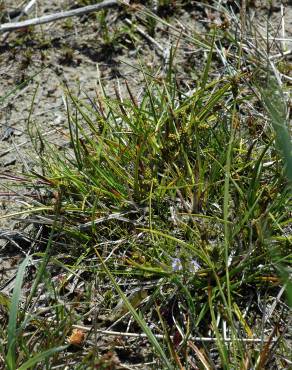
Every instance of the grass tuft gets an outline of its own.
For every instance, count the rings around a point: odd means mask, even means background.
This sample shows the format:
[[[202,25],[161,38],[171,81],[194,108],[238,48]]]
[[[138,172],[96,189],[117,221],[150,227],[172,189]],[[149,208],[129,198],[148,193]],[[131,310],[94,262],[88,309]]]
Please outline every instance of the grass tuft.
[[[125,81],[125,95],[116,87],[114,96],[109,97],[100,81],[96,97],[76,96],[69,88],[64,88],[69,146],[61,148],[48,142],[30,125],[30,136],[39,138],[41,145],[39,163],[42,173],[31,175],[33,186],[51,195],[30,211],[30,221],[42,229],[40,247],[20,265],[11,304],[6,343],[0,349],[7,351],[6,362],[9,369],[32,367],[45,359],[47,368],[77,361],[80,368],[90,368],[111,362],[119,365],[123,354],[130,363],[131,353],[142,356],[142,362],[169,369],[197,368],[216,369],[282,368],[289,350],[285,323],[289,310],[281,296],[287,291],[287,303],[291,305],[291,202],[292,154],[285,96],[274,70],[263,78],[262,73],[266,60],[260,50],[254,50],[244,35],[236,35],[238,20],[234,14],[224,9],[229,25],[211,28],[205,39],[181,31],[162,71],[153,72],[141,63],[135,70],[145,77],[141,96]],[[205,63],[193,88],[187,91],[179,79],[180,67],[176,61],[180,43],[186,41],[192,46],[204,48]],[[29,341],[18,339],[17,319],[21,287],[29,259],[36,261],[36,272],[30,282],[30,292],[23,309],[21,330],[29,332]],[[88,333],[82,346],[63,345],[74,324]],[[147,11],[136,16],[150,18],[164,26],[168,23]],[[142,290],[145,294],[134,305],[130,297]],[[112,328],[120,338],[112,345]],[[129,333],[142,335],[134,339],[127,338]],[[104,29],[106,39],[110,39],[109,29]],[[108,352],[113,347],[118,359]],[[32,351],[37,354],[24,361]],[[106,18],[104,13],[102,21],[105,27]],[[254,53],[263,58],[255,60]],[[149,345],[142,341],[147,337]]]

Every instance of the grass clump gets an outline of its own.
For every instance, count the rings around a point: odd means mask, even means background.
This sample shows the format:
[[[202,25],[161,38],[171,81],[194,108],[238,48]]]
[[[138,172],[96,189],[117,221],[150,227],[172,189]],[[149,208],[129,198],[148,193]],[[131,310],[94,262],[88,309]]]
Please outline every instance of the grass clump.
[[[33,217],[34,222],[44,224],[46,232],[51,231],[46,251],[40,250],[33,257],[41,258],[32,291],[27,302],[26,325],[31,325],[35,334],[24,344],[15,333],[15,314],[13,320],[14,343],[21,342],[19,351],[29,354],[38,341],[39,352],[46,351],[54,333],[69,338],[74,323],[82,331],[90,331],[82,346],[69,347],[61,353],[54,352],[54,364],[78,362],[78,368],[90,368],[111,361],[118,367],[120,361],[108,355],[112,347],[120,358],[140,355],[141,363],[161,368],[195,368],[216,369],[281,368],[289,349],[285,337],[288,306],[277,307],[281,296],[290,285],[288,280],[291,257],[291,191],[290,176],[291,146],[283,99],[276,91],[282,89],[275,83],[264,86],[258,76],[263,70],[259,64],[250,64],[249,55],[244,55],[250,71],[243,68],[235,69],[235,63],[223,73],[214,77],[218,63],[215,59],[221,34],[212,32],[208,58],[195,89],[187,93],[181,88],[176,75],[175,50],[171,51],[167,70],[159,75],[141,67],[145,85],[143,94],[137,97],[125,81],[128,96],[122,96],[117,88],[115,98],[108,97],[101,83],[95,99],[81,99],[66,90],[66,106],[69,128],[70,148],[59,150],[42,140],[41,166],[43,173],[39,177],[52,194],[53,202],[41,205],[39,215]],[[46,293],[45,302],[52,325],[48,326],[45,316],[34,299],[40,286]],[[122,332],[120,345],[109,343],[104,329]],[[145,349],[142,357],[134,341],[140,341]],[[141,337],[131,339],[130,333],[141,332]],[[8,340],[8,353],[11,357],[11,334]],[[130,295],[143,292],[135,302]],[[234,46],[240,54],[243,48],[234,41]],[[276,99],[283,109],[278,115]],[[146,336],[152,347],[142,342]],[[134,319],[128,324],[130,313]],[[271,93],[275,99],[270,103]]]

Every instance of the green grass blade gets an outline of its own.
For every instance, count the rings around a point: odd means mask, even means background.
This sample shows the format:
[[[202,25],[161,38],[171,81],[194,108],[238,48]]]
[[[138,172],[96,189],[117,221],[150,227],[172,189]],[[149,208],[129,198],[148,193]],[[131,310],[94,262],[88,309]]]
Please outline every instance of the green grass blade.
[[[32,368],[33,366],[47,358],[58,352],[60,352],[66,349],[69,346],[65,345],[67,346],[63,346],[52,348],[36,355],[28,360],[21,366],[17,369],[20,370],[24,370]]]
[[[20,298],[22,284],[26,268],[29,262],[30,258],[28,255],[20,265],[17,274],[14,287],[11,304],[8,326],[8,351],[6,356],[6,360],[7,364],[9,370],[14,370],[16,367],[16,352],[17,330],[17,317]]]
[[[285,166],[286,174],[290,182],[292,182],[292,148],[291,135],[290,135],[286,118],[286,112],[285,99],[282,91],[276,80],[275,76],[269,76],[268,79],[267,86],[264,88],[260,88],[265,107],[270,118],[276,135],[276,142],[278,147],[282,154],[283,159]]]
[[[23,88],[38,75],[41,74],[42,71],[47,68],[46,65],[45,67],[38,71],[30,77],[16,86],[5,94],[6,95],[0,96],[0,104],[1,104],[10,96],[14,94],[19,90]]]
[[[169,361],[166,354],[160,345],[155,336],[150,329],[145,321],[138,313],[134,308],[116,282],[112,274],[107,267],[102,258],[98,252],[95,247],[95,251],[106,273],[120,296],[123,300],[128,310],[132,315],[147,336],[149,341],[153,346],[165,364],[168,369],[173,369],[173,367]]]

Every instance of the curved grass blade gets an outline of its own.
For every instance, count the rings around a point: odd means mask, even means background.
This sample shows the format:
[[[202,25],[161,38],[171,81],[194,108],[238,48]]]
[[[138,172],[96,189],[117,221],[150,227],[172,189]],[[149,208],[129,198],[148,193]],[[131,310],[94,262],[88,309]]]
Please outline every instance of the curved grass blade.
[[[47,358],[58,352],[60,352],[64,350],[69,346],[67,345],[65,346],[55,347],[38,354],[31,358],[18,368],[18,370],[24,370],[32,368],[33,366]]]
[[[291,184],[292,182],[292,148],[291,135],[290,135],[286,118],[286,112],[285,99],[282,92],[281,88],[278,84],[275,76],[268,76],[266,88],[259,88],[263,99],[266,110],[271,120],[274,130],[276,134],[276,142],[279,149],[282,155],[285,166],[286,174]]]
[[[14,370],[16,367],[16,352],[17,330],[17,317],[20,298],[22,284],[26,268],[30,260],[28,255],[24,260],[19,266],[16,278],[11,302],[11,306],[9,315],[8,330],[8,351],[6,357],[6,362],[9,370]]]
[[[94,248],[97,256],[98,256],[105,271],[111,281],[113,285],[124,302],[125,306],[132,315],[147,336],[149,341],[153,346],[164,362],[167,369],[173,369],[172,365],[169,361],[166,354],[160,345],[155,336],[150,329],[145,321],[138,313],[129,301],[128,299],[119,286],[116,282],[112,274],[107,267],[99,253],[96,248]]]

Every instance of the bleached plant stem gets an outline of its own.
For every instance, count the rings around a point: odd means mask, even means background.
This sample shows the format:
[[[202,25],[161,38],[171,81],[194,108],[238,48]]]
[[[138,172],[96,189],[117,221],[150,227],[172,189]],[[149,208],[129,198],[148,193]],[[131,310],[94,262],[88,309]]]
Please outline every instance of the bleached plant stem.
[[[22,12],[23,14],[28,15],[29,13],[32,9],[36,2],[36,0],[32,0],[23,8]]]
[[[135,338],[147,338],[147,335],[144,333],[140,333],[122,332],[106,330],[94,329],[97,333],[105,335],[132,337]],[[245,343],[255,343],[270,342],[274,342],[278,339],[274,337],[271,341],[268,337],[268,339],[254,338],[241,338],[240,340]],[[201,342],[216,342],[218,338],[214,337],[190,337],[191,340]],[[73,328],[79,329],[85,331],[90,331],[94,328],[80,325],[72,325]],[[165,336],[161,334],[157,334],[154,336],[158,339],[162,339],[166,337]],[[223,339],[221,339],[225,342],[232,342],[232,338],[227,337]]]
[[[34,18],[23,21],[7,23],[0,25],[0,33],[4,32],[11,31],[32,26],[53,22],[66,18],[83,15],[98,11],[115,6],[124,2],[117,0],[106,0],[98,4],[90,5],[84,7],[52,14]]]
[[[282,32],[282,39],[283,37],[282,46],[282,50],[284,51],[288,50],[286,49],[285,34],[285,22],[284,11],[284,7],[282,3],[281,6],[281,16]]]
[[[153,38],[140,28],[141,27],[135,26],[136,31],[143,37],[148,41],[154,45],[158,50],[161,56],[162,55],[164,51],[164,48]],[[129,25],[130,26],[134,25],[133,24],[130,19],[125,19],[125,23]]]

